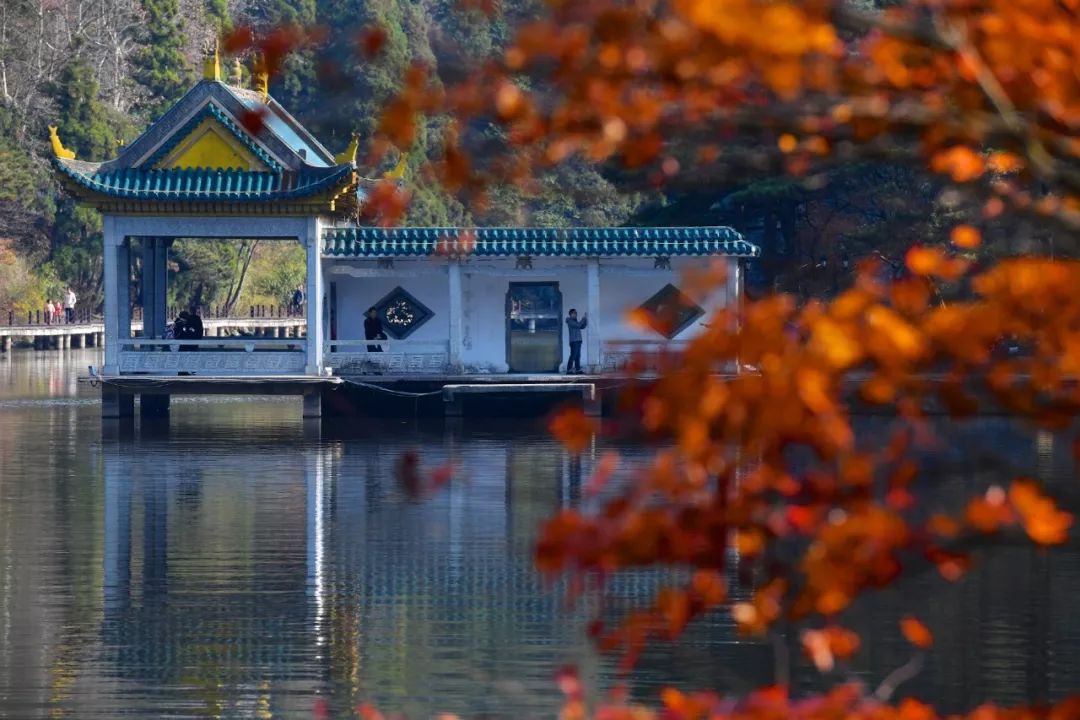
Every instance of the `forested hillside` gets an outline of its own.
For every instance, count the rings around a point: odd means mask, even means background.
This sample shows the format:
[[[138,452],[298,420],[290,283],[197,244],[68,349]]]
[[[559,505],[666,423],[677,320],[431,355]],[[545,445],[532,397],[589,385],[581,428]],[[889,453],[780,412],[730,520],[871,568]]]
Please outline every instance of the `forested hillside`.
[[[271,92],[335,152],[344,148],[354,132],[369,141],[378,122],[381,107],[399,91],[408,66],[423,61],[441,82],[454,82],[471,65],[500,50],[517,19],[537,13],[541,0],[508,0],[494,16],[460,8],[457,0],[374,0],[357,4],[326,0],[4,0],[0,10],[0,307],[35,309],[69,283],[88,304],[100,302],[100,220],[59,193],[49,168],[48,125],[57,124],[65,145],[87,160],[114,156],[118,144],[129,141],[198,79],[202,63],[222,31],[245,24],[261,30],[291,24],[323,28],[327,36],[318,46],[289,57],[284,71],[272,79]],[[509,185],[492,188],[492,201],[483,208],[467,207],[421,169],[437,156],[445,118],[426,118],[409,153],[407,177],[413,199],[406,220],[417,225],[479,224],[598,225],[626,223],[640,202],[638,193],[620,193],[601,173],[582,162],[566,164],[542,178],[529,196]],[[172,301],[283,303],[302,274],[303,261],[281,246],[179,242],[174,246],[170,281]],[[364,29],[378,28],[385,41],[377,54],[368,58],[357,52],[357,38]],[[474,149],[502,141],[494,127],[467,128],[468,141]],[[252,260],[242,295],[229,291],[249,256]],[[361,167],[362,172],[376,174],[387,168]],[[232,61],[227,61],[223,73],[233,75]]]
[[[100,222],[95,213],[81,209],[59,194],[48,165],[48,124],[57,124],[64,142],[84,159],[107,159],[197,81],[202,62],[222,33],[241,25],[263,30],[292,25],[322,29],[320,42],[288,56],[283,71],[273,76],[270,91],[333,151],[344,149],[354,132],[370,142],[385,104],[398,94],[410,65],[422,62],[437,86],[451,87],[504,47],[517,25],[544,12],[544,0],[502,0],[484,12],[461,0],[162,0],[4,0],[0,12],[0,307],[34,309],[68,283],[91,305],[100,301]],[[446,117],[424,118],[408,155],[407,183],[413,197],[405,221],[420,225],[484,224],[488,225],[731,224],[764,248],[750,275],[753,284],[815,295],[831,293],[849,276],[857,258],[876,253],[898,268],[910,238],[941,241],[967,201],[929,175],[896,164],[838,164],[823,174],[795,180],[748,155],[744,176],[704,177],[687,168],[662,185],[611,166],[600,169],[574,158],[538,176],[527,194],[510,182],[490,186],[484,205],[468,203],[444,189],[425,167],[441,158]],[[281,303],[302,276],[302,258],[287,247],[250,244],[180,243],[174,245],[170,282],[171,303]],[[499,126],[477,123],[458,129],[462,147],[473,159],[499,156],[507,141]],[[365,163],[361,147],[361,172],[376,176],[395,160],[392,156],[374,168]],[[753,149],[755,138],[728,138],[727,143]],[[987,237],[991,251],[1020,250],[998,243]],[[228,59],[222,71],[231,78],[236,70]],[[855,0],[866,6],[889,3]]]

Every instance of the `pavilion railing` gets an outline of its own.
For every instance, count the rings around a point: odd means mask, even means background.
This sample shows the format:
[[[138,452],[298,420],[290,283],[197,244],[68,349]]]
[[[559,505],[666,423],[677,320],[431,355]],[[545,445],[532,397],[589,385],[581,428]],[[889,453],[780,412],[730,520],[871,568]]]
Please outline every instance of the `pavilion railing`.
[[[447,372],[449,364],[449,341],[418,341],[406,340],[331,340],[326,342],[324,348],[324,364],[339,375],[379,373],[400,374],[438,374]]]
[[[304,372],[307,358],[305,338],[219,338],[209,337],[197,340],[166,340],[133,338],[119,342],[119,366],[121,374],[145,374],[262,375],[299,374]]]

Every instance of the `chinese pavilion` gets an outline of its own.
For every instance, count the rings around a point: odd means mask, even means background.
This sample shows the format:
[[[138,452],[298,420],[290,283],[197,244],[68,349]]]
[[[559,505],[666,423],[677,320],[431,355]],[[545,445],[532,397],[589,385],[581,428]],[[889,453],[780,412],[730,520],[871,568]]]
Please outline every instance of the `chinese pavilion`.
[[[738,300],[743,259],[758,255],[758,249],[728,227],[660,228],[384,228],[343,224],[332,217],[336,200],[358,191],[355,141],[339,155],[331,153],[267,93],[266,77],[257,76],[251,90],[223,82],[216,58],[209,60],[202,80],[115,158],[106,162],[83,162],[65,147],[55,128],[50,128],[56,170],[68,191],[103,214],[106,348],[101,378],[190,374],[206,378],[288,376],[309,378],[358,374],[450,376],[556,373],[565,368],[569,342],[564,318],[571,307],[588,318],[581,360],[591,372],[619,368],[631,351],[680,343],[698,331],[701,318],[715,308]],[[209,338],[200,343],[166,339],[166,270],[169,244],[176,238],[292,240],[306,248],[306,338],[264,340]],[[682,271],[715,257],[729,265],[727,285],[707,300],[691,301],[678,287]],[[143,332],[132,337],[129,282],[133,239],[142,250]],[[627,321],[627,311],[639,307],[671,319],[652,328]],[[365,336],[363,319],[370,307],[376,310],[386,337],[373,344]],[[194,344],[200,352],[178,352]]]

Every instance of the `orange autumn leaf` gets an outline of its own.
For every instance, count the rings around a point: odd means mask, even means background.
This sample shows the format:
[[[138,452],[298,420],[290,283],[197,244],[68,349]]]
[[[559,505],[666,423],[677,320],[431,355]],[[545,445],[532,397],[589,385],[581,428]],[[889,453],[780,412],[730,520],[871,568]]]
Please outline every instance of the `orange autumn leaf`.
[[[981,235],[977,229],[969,225],[961,225],[954,228],[951,232],[950,238],[953,245],[959,248],[966,249],[976,249],[981,243]]]
[[[938,153],[931,158],[930,167],[936,172],[950,175],[956,182],[969,182],[981,176],[985,170],[985,163],[982,157],[970,148],[965,146],[955,146],[944,151]]]
[[[1020,522],[1031,539],[1042,545],[1062,544],[1066,539],[1073,522],[1072,514],[1057,509],[1053,501],[1042,493],[1037,483],[1029,479],[1019,479],[1010,486],[1008,494],[1009,500],[1020,516]]]
[[[946,258],[943,252],[936,248],[921,246],[915,246],[909,249],[905,257],[905,264],[913,274],[926,276],[936,274],[945,264]]]
[[[1015,172],[1022,168],[1024,164],[1020,157],[1013,153],[1002,151],[991,153],[987,161],[988,167],[994,172],[1003,174]]]
[[[913,616],[909,615],[901,619],[900,625],[902,633],[907,640],[916,647],[923,649],[927,649],[933,645],[933,636],[927,627],[919,620]]]
[[[965,521],[973,528],[984,533],[993,533],[998,531],[1002,525],[1012,522],[1013,518],[1011,511],[1006,502],[1006,495],[1000,487],[994,486],[989,489],[983,497],[977,497],[970,500],[965,510]]]
[[[580,452],[588,446],[595,434],[595,425],[584,413],[579,407],[562,411],[553,416],[549,423],[549,431],[572,452]]]

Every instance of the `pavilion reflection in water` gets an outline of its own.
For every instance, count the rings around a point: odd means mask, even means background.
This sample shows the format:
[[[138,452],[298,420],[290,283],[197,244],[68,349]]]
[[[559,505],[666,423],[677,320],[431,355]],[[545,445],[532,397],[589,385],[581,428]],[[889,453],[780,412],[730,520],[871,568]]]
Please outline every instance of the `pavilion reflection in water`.
[[[368,440],[359,448],[344,442],[309,444],[287,471],[293,480],[264,487],[244,476],[228,457],[162,465],[158,455],[119,445],[105,447],[103,659],[117,681],[198,688],[208,710],[238,703],[278,714],[310,710],[311,693],[328,693],[336,708],[376,697],[396,708],[411,702],[427,708],[452,707],[466,684],[490,684],[499,698],[474,697],[460,711],[504,710],[516,704],[550,706],[555,693],[551,672],[565,662],[577,663],[594,676],[601,670],[583,628],[594,607],[586,603],[568,612],[561,588],[547,588],[533,570],[531,546],[538,524],[560,507],[577,502],[594,458],[549,457],[557,448],[507,444],[504,438],[459,443],[453,431],[424,443],[424,464],[486,468],[425,502],[410,502],[390,479],[401,450],[400,442]],[[622,581],[619,594],[646,598],[667,573],[650,572]]]
[[[582,631],[592,606],[568,613],[558,593],[548,593],[532,571],[529,548],[538,522],[561,506],[576,503],[594,460],[587,452],[578,464],[553,446],[518,445],[500,436],[461,438],[450,432],[423,438],[425,463],[487,468],[423,504],[408,502],[390,479],[402,444],[393,438],[311,443],[289,468],[290,480],[265,487],[239,474],[228,458],[207,460],[185,470],[162,469],[150,453],[105,451],[105,607],[102,636],[116,681],[203,688],[207,708],[226,702],[280,714],[308,711],[312,693],[328,693],[337,708],[372,699],[394,709],[412,702],[424,708],[476,713],[527,705],[552,696],[550,669],[568,661],[582,664],[590,681],[610,680],[610,665],[593,655]],[[872,686],[908,660],[911,650],[896,628],[896,616],[913,611],[935,629],[938,642],[922,673],[906,689],[951,711],[989,699],[1008,703],[1057,697],[1073,686],[1080,669],[1080,627],[1070,604],[1080,588],[1080,558],[1072,546],[1048,553],[1007,540],[991,546],[967,578],[944,585],[932,569],[869,599],[844,619],[863,636],[864,648],[852,673]],[[647,693],[663,683],[730,687],[772,680],[772,647],[737,642],[719,615],[700,626],[678,647],[649,652],[640,667],[638,687]],[[1067,465],[1068,445],[1043,435],[1020,441],[1005,424],[984,423],[965,440],[953,438],[957,458],[975,458],[963,442],[976,442],[1052,480]],[[956,503],[1002,477],[1000,465],[955,465],[947,458],[927,471],[940,474],[940,503]],[[627,599],[645,599],[666,577],[641,572],[615,582],[615,592]],[[801,659],[795,634],[785,638],[797,689],[810,690],[822,681]],[[1066,487],[1066,504],[1077,504]]]

